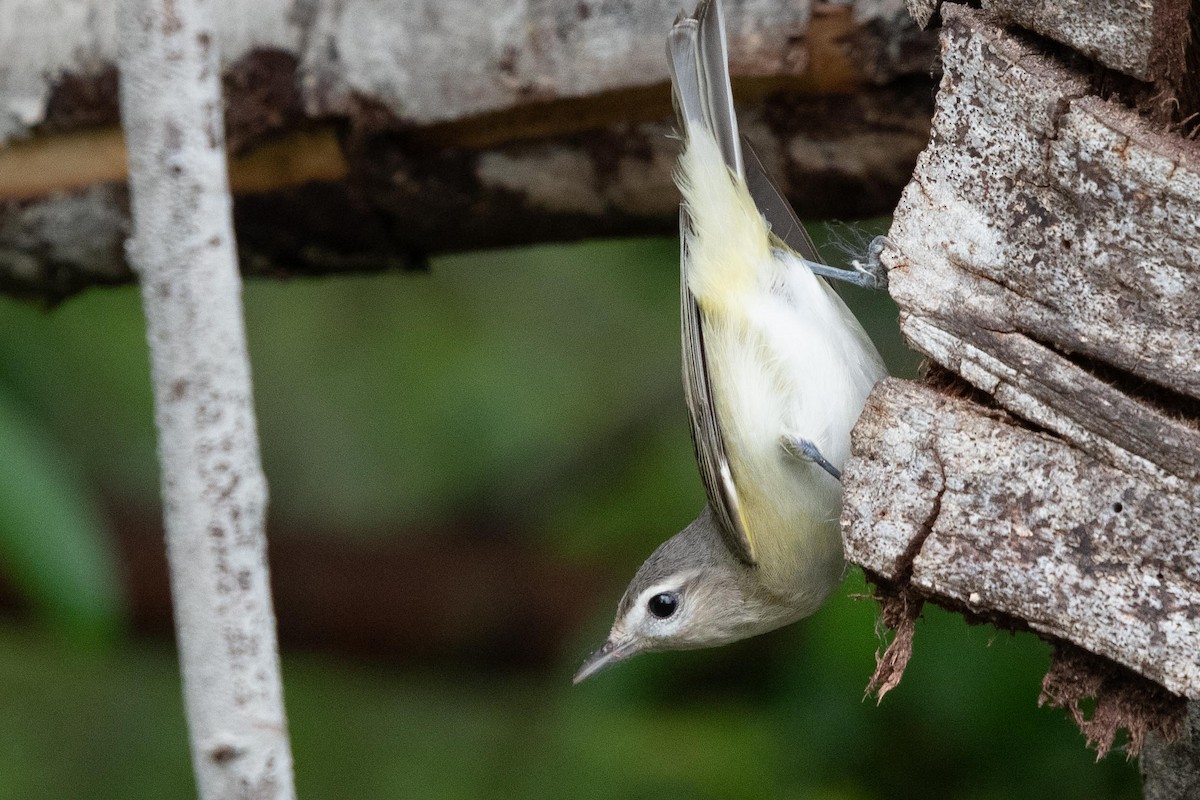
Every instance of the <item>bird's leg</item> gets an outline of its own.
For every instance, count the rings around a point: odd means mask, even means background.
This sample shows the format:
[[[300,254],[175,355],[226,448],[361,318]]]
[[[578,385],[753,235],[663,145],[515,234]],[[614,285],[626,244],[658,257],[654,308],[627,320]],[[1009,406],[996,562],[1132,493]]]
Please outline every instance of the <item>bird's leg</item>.
[[[781,437],[781,443],[786,452],[794,457],[814,463],[840,482],[841,478],[841,471],[825,458],[818,448],[811,440],[786,434]]]
[[[888,280],[886,269],[881,261],[881,253],[892,243],[884,236],[877,236],[869,243],[865,260],[854,259],[850,262],[853,269],[842,269],[797,257],[814,274],[869,289],[886,289]]]
[[[864,285],[869,288],[886,290],[888,281],[887,271],[880,258],[885,249],[896,246],[886,236],[880,235],[873,238],[868,246],[866,263],[858,259],[851,260],[851,265],[858,274],[865,276]]]

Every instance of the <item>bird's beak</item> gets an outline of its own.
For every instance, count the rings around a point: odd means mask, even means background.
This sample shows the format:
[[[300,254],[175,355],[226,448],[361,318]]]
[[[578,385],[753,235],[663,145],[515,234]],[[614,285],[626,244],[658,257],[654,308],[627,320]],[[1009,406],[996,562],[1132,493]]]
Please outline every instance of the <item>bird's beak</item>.
[[[640,649],[636,640],[632,639],[622,642],[610,637],[605,644],[589,656],[576,673],[573,679],[573,684],[578,684],[616,662],[623,660],[637,653]]]

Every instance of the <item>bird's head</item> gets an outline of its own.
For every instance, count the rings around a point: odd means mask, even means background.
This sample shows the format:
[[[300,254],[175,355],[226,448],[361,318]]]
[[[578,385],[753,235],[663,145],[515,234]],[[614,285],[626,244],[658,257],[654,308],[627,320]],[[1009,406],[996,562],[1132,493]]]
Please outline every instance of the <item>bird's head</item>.
[[[793,608],[775,601],[758,587],[757,569],[738,560],[727,547],[708,506],[698,518],[682,531],[658,547],[638,570],[623,596],[607,641],[585,661],[573,679],[577,684],[608,666],[642,652],[701,648],[726,644],[771,630],[798,618]]]

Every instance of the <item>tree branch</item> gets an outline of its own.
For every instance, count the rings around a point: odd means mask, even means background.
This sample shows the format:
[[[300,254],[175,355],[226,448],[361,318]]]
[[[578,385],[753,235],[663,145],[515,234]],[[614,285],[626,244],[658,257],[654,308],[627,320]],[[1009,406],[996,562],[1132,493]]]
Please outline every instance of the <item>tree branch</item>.
[[[120,5],[121,107],[128,148],[133,227],[128,254],[139,275],[147,321],[162,472],[165,528],[192,756],[201,798],[293,798],[294,792],[265,549],[266,484],[260,466],[227,181],[216,42],[205,0],[124,0]]]
[[[294,14],[291,2],[264,0],[254,8],[255,35],[248,38],[245,3],[215,2],[217,35],[230,44],[224,65],[225,116],[241,263],[246,274],[305,274],[421,267],[432,254],[549,241],[674,232],[679,198],[670,177],[677,148],[662,39],[673,12],[661,6],[559,1],[514,6],[505,0],[456,6],[428,0],[399,5],[385,15],[370,2],[310,3]],[[917,32],[896,3],[879,0],[791,5],[751,0],[730,19],[732,65],[744,129],[804,216],[857,218],[890,212],[926,139],[931,104],[933,36]],[[11,142],[0,150],[0,291],[59,297],[87,286],[130,278],[118,247],[126,221],[121,138],[116,128],[107,4],[96,0],[66,4],[59,0],[0,0],[0,19],[14,13],[46,17],[38,33],[57,41],[30,49],[30,30],[0,28],[0,52],[26,55],[17,63],[0,54],[0,138]]]

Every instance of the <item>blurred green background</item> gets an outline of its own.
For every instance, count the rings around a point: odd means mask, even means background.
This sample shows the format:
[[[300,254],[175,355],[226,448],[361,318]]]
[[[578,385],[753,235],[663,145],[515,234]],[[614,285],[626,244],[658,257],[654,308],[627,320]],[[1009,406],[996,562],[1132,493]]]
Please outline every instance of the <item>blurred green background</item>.
[[[271,550],[285,653],[282,666],[301,798],[1056,798],[1139,797],[1136,769],[1117,754],[1098,764],[1064,713],[1035,707],[1049,650],[1030,635],[1010,636],[930,608],[918,626],[914,657],[902,684],[879,706],[862,698],[881,638],[858,571],[816,617],[767,636],[720,650],[644,656],[577,688],[569,683],[576,665],[602,639],[624,584],[648,551],[691,519],[702,503],[679,387],[677,242],[642,240],[525,249],[438,259],[429,273],[247,284],[245,298],[265,467],[271,486]],[[161,565],[157,479],[146,348],[136,289],[93,290],[52,310],[0,299],[0,750],[0,799],[194,797]],[[918,360],[901,345],[889,299],[855,292],[849,296],[896,374],[913,375]]]

